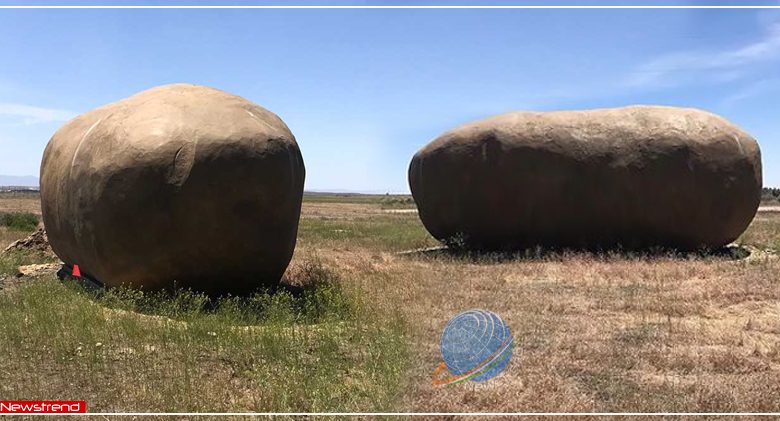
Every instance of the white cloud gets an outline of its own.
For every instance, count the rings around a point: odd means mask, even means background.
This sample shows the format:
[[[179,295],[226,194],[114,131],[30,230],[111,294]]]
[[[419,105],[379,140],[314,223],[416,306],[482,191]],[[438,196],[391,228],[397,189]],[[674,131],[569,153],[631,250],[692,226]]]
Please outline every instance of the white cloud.
[[[733,80],[740,77],[747,66],[780,58],[780,20],[775,15],[772,20],[765,19],[764,25],[765,29],[763,37],[754,42],[732,50],[710,51],[695,51],[679,52],[661,56],[647,62],[635,69],[624,82],[624,86],[635,87],[669,87],[692,81],[702,81],[721,82],[725,80]]]
[[[780,90],[780,79],[776,78],[770,78],[757,81],[749,84],[733,94],[723,99],[721,103],[723,106],[730,107],[746,99],[757,96],[770,94]]]
[[[67,110],[53,109],[10,103],[0,103],[0,117],[5,117],[9,118],[22,119],[25,124],[32,124],[46,122],[60,122],[69,120],[78,114]]]

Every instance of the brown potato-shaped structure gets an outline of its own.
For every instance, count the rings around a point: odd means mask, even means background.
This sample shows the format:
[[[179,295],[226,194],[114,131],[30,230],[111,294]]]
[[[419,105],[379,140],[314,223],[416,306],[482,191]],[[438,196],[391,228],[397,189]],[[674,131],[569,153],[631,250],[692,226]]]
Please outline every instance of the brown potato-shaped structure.
[[[583,248],[623,248],[668,247],[684,250],[721,247],[735,240],[749,225],[759,206],[762,182],[760,151],[755,139],[721,117],[696,109],[655,106],[632,106],[627,108],[552,112],[514,112],[463,125],[440,136],[415,154],[409,169],[409,184],[423,224],[434,237],[470,248],[483,249],[519,248],[537,246]]]
[[[305,175],[304,163],[295,138],[283,121],[271,112],[240,97],[208,87],[183,84],[156,87],[80,115],[61,127],[50,140],[43,155],[40,178],[43,219],[53,251],[67,264],[78,264],[81,272],[110,286],[127,285],[149,290],[186,287],[212,294],[245,294],[261,286],[277,285],[290,260],[295,246]]]

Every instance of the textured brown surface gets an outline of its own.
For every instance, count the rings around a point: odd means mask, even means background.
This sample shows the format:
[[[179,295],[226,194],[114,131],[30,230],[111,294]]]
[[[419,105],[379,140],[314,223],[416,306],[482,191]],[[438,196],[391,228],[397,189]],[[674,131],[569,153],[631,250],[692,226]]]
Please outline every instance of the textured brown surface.
[[[29,251],[42,253],[47,256],[54,257],[54,254],[48,241],[46,232],[41,223],[40,226],[33,233],[26,237],[15,241],[6,247],[0,254],[4,254],[16,251]]]
[[[66,264],[78,264],[82,272],[110,286],[129,284],[155,290],[175,285],[215,293],[245,293],[259,286],[277,283],[289,262],[295,246],[305,172],[303,161],[294,136],[278,116],[240,97],[207,87],[178,84],[154,88],[78,116],[57,131],[45,149],[41,170],[41,197],[43,218],[52,248]]]
[[[494,248],[535,246],[600,247],[622,246],[629,248],[663,246],[687,249],[722,246],[736,239],[750,223],[759,204],[762,180],[759,146],[752,137],[722,118],[700,110],[653,106],[632,106],[627,108],[540,113],[524,112],[508,113],[462,126],[444,134],[417,152],[409,167],[409,182],[422,222],[434,237],[444,240],[459,236],[467,247]]]

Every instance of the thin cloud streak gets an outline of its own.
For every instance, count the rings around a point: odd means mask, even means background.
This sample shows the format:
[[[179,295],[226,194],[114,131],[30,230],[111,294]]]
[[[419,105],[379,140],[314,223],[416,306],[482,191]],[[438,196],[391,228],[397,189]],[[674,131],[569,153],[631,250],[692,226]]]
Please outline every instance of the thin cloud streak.
[[[721,105],[725,107],[731,107],[742,101],[756,96],[772,94],[780,90],[780,79],[776,78],[760,80],[744,87],[740,90],[722,100]]]
[[[69,120],[78,115],[72,111],[46,108],[10,103],[0,103],[0,117],[22,119],[25,124],[30,124],[52,122],[61,122]]]
[[[780,58],[780,19],[776,19],[766,25],[764,36],[760,40],[737,49],[732,50],[709,52],[693,51],[673,53],[656,58],[639,66],[625,79],[624,86],[636,88],[652,88],[676,86],[693,80],[700,81],[721,81],[740,74],[740,69],[749,65],[774,60]]]

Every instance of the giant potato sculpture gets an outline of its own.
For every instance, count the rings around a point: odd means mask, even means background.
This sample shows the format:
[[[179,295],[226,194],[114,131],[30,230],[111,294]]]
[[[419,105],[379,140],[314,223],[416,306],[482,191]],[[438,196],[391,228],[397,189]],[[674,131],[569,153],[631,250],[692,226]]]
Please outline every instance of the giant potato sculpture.
[[[276,285],[288,265],[295,245],[305,174],[304,164],[295,138],[279,116],[242,98],[212,88],[178,83],[154,88],[78,116],[57,131],[45,149],[41,170],[41,194],[43,218],[52,248],[65,263],[79,265],[81,272],[111,286],[123,284],[148,289],[187,287],[212,294],[249,292],[260,286]]]
[[[409,168],[409,183],[423,223],[433,236],[444,241],[455,241],[466,248],[497,249],[536,246],[587,248],[639,248],[660,246],[686,250],[721,247],[735,240],[747,227],[757,211],[762,183],[759,145],[751,136],[722,118],[700,110],[654,106],[632,106],[627,108],[539,113],[518,112],[501,115],[461,126],[442,135],[416,153]]]

